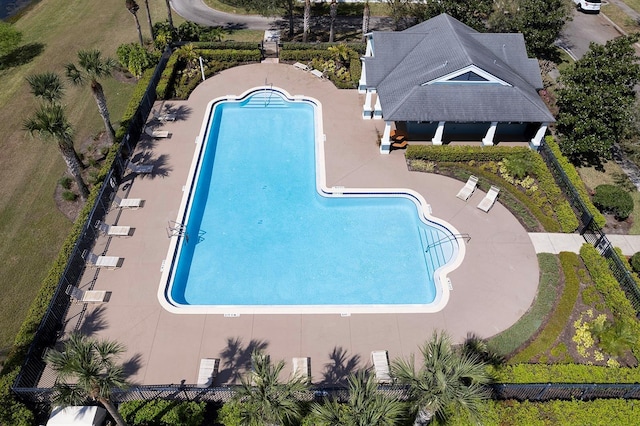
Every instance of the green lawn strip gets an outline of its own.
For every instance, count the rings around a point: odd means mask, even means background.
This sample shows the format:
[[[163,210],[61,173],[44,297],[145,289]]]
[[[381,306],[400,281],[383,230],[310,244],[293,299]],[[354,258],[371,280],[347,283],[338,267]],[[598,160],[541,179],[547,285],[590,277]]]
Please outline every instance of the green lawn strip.
[[[213,9],[223,12],[241,15],[245,15],[258,14],[255,10],[230,5],[218,0],[204,0],[204,3]],[[351,4],[342,2],[338,4],[338,15],[352,15],[356,12],[360,12],[365,5],[354,3]],[[371,16],[388,16],[389,12],[388,6],[386,2],[369,2]],[[315,5],[315,2],[312,2],[312,17],[316,17],[315,11],[319,6],[326,10],[328,15],[329,8],[328,1],[326,5]],[[296,5],[296,14],[302,15],[304,4],[301,2]],[[284,10],[283,13],[282,17],[284,17]]]
[[[558,337],[565,327],[570,318],[576,302],[579,293],[580,283],[576,270],[580,264],[578,255],[573,253],[563,252],[558,255],[564,273],[565,281],[564,289],[554,310],[545,326],[535,339],[526,347],[511,358],[509,362],[513,364],[528,362],[535,356],[548,352],[553,346]]]
[[[505,356],[512,353],[516,350],[535,334],[553,307],[556,296],[560,278],[559,271],[559,262],[555,255],[547,253],[538,254],[540,272],[540,283],[538,289],[538,293],[531,307],[513,326],[488,340],[488,345],[491,350],[501,355]]]
[[[619,7],[615,4],[612,3],[602,4],[601,12],[608,18],[624,31],[627,33],[634,33],[640,31],[640,26],[625,12]]]

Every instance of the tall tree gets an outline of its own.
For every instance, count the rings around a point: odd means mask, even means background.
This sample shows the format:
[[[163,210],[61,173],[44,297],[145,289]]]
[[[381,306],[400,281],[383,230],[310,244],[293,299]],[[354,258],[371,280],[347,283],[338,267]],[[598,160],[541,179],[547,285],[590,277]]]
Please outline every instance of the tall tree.
[[[264,16],[275,16],[284,13],[286,15],[289,22],[289,28],[288,35],[290,39],[293,38],[294,32],[294,12],[297,4],[297,0],[236,0],[229,2],[235,5],[256,11],[258,13]]]
[[[638,40],[640,36],[634,35],[620,37],[609,41],[604,45],[592,43],[587,53],[570,67],[562,71],[560,78],[561,88],[558,92],[558,101],[557,129],[561,136],[561,150],[575,163],[597,164],[611,156],[611,147],[630,135],[634,131],[632,127],[636,95],[635,87],[640,81],[640,65],[633,46]]]
[[[141,45],[144,45],[141,29],[138,17],[137,18],[137,13],[139,9],[139,6],[135,0],[125,0],[125,5],[127,9],[133,16],[136,27],[139,37],[139,41]]]
[[[310,26],[311,4],[310,0],[305,0],[304,12],[303,23],[303,42],[305,43],[307,42]]]
[[[151,40],[155,39],[154,38],[153,25],[150,10],[148,0],[144,0],[145,4],[146,14],[148,22],[150,32]]]
[[[365,0],[365,2],[363,10],[362,33],[362,39],[364,42],[365,38],[365,35],[369,32],[370,16],[370,8],[368,0]]]
[[[374,376],[364,371],[360,371],[348,378],[349,397],[347,402],[343,404],[333,399],[327,399],[321,404],[316,402],[311,405],[312,412],[322,425],[363,426],[390,426],[404,424],[405,406],[395,397],[386,395],[378,391],[378,385]]]
[[[556,49],[554,43],[560,34],[565,24],[571,17],[571,9],[568,3],[562,0],[501,0],[495,2],[494,11],[489,18],[488,25],[492,31],[503,32],[519,32],[523,34],[529,55],[536,57],[552,59],[556,53]]]
[[[59,150],[67,166],[67,170],[76,181],[81,197],[84,201],[88,197],[89,191],[81,175],[83,165],[74,147],[73,140],[73,130],[66,116],[64,108],[58,103],[63,96],[63,85],[58,75],[48,72],[47,73],[32,75],[27,78],[32,93],[45,101],[30,118],[24,121],[23,128],[31,134],[40,136],[43,140],[52,140],[56,142]]]
[[[166,4],[168,16],[168,21],[169,25],[172,30],[174,29],[174,26],[172,18],[172,13],[171,9],[170,0],[166,0]]]
[[[295,396],[307,389],[306,378],[296,376],[284,383],[280,382],[279,376],[285,365],[284,360],[272,365],[269,355],[254,350],[251,357],[253,370],[241,378],[241,385],[236,394],[235,398],[240,404],[243,424],[252,425],[278,425],[297,424],[303,416],[302,406]]]
[[[329,41],[330,43],[334,41],[335,31],[335,22],[337,15],[338,5],[336,1],[337,0],[332,0],[330,6],[330,30]]]
[[[78,67],[74,64],[66,64],[66,74],[68,78],[73,84],[82,86],[88,83],[97,106],[104,123],[105,129],[111,143],[115,142],[115,133],[111,123],[105,95],[102,86],[98,80],[107,77],[111,76],[112,70],[116,65],[116,61],[111,58],[102,58],[99,50],[78,51]]]
[[[408,5],[410,16],[419,22],[425,21],[443,13],[447,13],[454,18],[479,31],[486,30],[485,21],[493,10],[493,0],[467,0],[463,1],[455,0],[418,0]],[[392,2],[398,0],[388,0]]]
[[[43,100],[48,104],[52,104],[60,102],[64,93],[64,86],[58,74],[51,72],[45,72],[43,73],[30,75],[26,77],[28,83],[29,83],[31,92],[35,97]]]
[[[489,391],[483,386],[490,383],[490,377],[486,369],[486,365],[476,356],[468,352],[453,348],[449,336],[445,333],[434,332],[431,339],[420,348],[423,358],[422,364],[416,369],[413,355],[407,360],[396,360],[392,365],[392,374],[401,382],[408,386],[409,397],[417,414],[414,425],[425,425],[434,417],[445,422],[448,416],[452,411],[467,410],[472,417],[477,417],[480,403],[489,397]]]
[[[95,340],[74,332],[64,344],[62,350],[52,350],[48,352],[45,360],[58,376],[55,387],[58,392],[58,402],[64,405],[82,405],[88,398],[100,402],[107,410],[119,426],[126,426],[125,422],[110,398],[113,389],[125,389],[128,385],[125,379],[123,366],[117,363],[117,359],[125,350],[124,346],[116,342]]]

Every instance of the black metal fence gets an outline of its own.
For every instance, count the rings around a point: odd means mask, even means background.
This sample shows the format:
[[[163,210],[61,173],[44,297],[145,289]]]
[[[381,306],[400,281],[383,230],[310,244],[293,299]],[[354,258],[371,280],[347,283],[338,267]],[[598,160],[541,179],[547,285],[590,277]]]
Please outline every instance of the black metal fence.
[[[555,178],[576,212],[580,222],[580,233],[584,238],[586,242],[594,246],[607,261],[610,268],[613,274],[626,294],[637,314],[640,314],[640,290],[630,271],[627,268],[616,250],[615,250],[603,231],[595,223],[592,215],[551,150],[544,142],[540,147],[539,151]]]
[[[68,286],[77,286],[85,269],[85,261],[82,254],[86,251],[91,251],[98,236],[98,231],[95,227],[96,221],[104,219],[111,205],[112,201],[125,172],[125,160],[133,151],[140,137],[144,125],[156,99],[155,89],[172,51],[168,48],[162,56],[136,112],[130,121],[112,168],[108,173],[86,222],[68,260],[51,302],[36,332],[32,343],[27,353],[25,362],[14,384],[14,390],[22,395],[20,389],[36,388],[44,371],[45,365],[43,358],[46,349],[54,345],[60,332],[63,328],[66,315],[71,302],[66,290]]]

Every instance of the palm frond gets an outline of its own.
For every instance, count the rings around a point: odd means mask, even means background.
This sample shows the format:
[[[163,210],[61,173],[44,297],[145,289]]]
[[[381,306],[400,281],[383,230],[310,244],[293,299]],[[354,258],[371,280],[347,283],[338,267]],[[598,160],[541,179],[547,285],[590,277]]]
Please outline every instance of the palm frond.
[[[33,95],[46,101],[52,103],[60,101],[64,93],[64,86],[58,74],[51,72],[43,72],[45,73],[34,74],[27,76],[26,79],[30,86],[30,90]]]

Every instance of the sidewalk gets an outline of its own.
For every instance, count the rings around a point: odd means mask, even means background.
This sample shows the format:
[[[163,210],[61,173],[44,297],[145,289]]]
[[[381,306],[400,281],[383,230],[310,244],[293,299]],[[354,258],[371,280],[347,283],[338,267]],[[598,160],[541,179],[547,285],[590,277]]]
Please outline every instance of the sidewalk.
[[[566,251],[578,253],[581,247],[585,242],[584,238],[578,234],[548,233],[529,233],[529,236],[534,246],[536,253],[548,253],[557,254],[562,251]],[[640,235],[624,235],[608,234],[607,238],[615,247],[619,247],[624,255],[631,256],[640,250]]]

